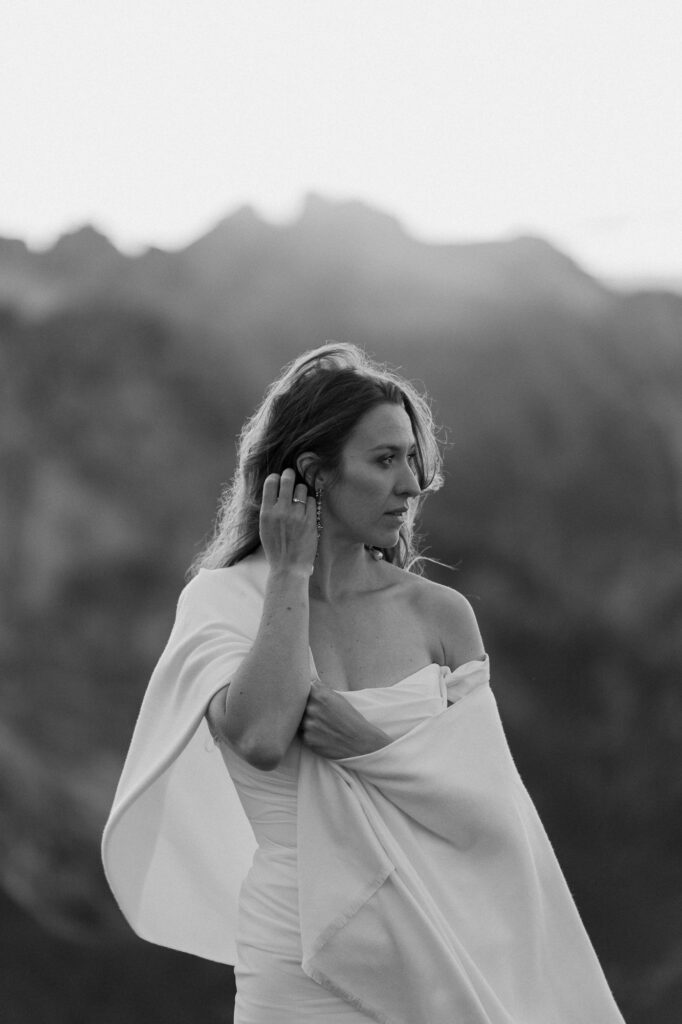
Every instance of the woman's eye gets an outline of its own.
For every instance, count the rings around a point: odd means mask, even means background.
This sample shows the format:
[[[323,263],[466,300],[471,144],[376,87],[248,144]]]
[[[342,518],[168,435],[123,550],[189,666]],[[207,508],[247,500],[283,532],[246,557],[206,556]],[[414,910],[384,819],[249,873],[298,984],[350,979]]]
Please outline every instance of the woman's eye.
[[[396,455],[390,454],[380,458],[379,462],[384,465],[391,465]],[[407,454],[407,460],[411,467],[414,467],[417,463],[417,457],[416,452]]]

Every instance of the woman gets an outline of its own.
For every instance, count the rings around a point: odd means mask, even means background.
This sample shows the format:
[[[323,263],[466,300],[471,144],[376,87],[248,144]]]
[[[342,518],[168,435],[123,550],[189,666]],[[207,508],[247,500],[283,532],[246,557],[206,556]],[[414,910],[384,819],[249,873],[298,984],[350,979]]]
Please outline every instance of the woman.
[[[373,364],[354,346],[330,344],[299,358],[274,385],[241,436],[238,467],[215,536],[180,599],[172,636],[149,685],[104,838],[104,867],[123,911],[144,938],[236,965],[236,1024],[353,1024],[372,1020],[401,1024],[561,1024],[622,1022],[539,820],[511,759],[488,682],[488,663],[472,608],[462,596],[415,574],[414,521],[424,494],[440,485],[440,456],[428,405],[409,383]]]

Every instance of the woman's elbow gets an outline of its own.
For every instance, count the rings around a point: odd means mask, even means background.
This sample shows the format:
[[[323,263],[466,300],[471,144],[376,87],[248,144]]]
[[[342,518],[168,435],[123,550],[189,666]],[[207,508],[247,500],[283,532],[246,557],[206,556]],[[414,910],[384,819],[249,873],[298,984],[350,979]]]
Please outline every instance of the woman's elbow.
[[[253,767],[261,771],[270,772],[276,769],[279,765],[282,759],[282,755],[270,750],[253,749],[239,754]]]
[[[240,757],[253,767],[259,770],[268,772],[277,768],[286,752],[285,748],[271,738],[258,735],[248,731],[243,732],[234,728],[230,729],[227,722],[223,732],[225,739]]]
[[[284,756],[284,752],[270,744],[254,741],[243,740],[231,744],[241,758],[253,767],[262,771],[269,772],[276,769]]]
[[[263,771],[272,771],[278,766],[285,754],[291,741],[291,737],[280,735],[265,727],[262,721],[252,721],[235,708],[231,708],[228,714],[227,700],[228,688],[224,687],[213,699],[209,705],[206,716],[212,733],[218,742],[225,742],[244,760],[252,766]]]

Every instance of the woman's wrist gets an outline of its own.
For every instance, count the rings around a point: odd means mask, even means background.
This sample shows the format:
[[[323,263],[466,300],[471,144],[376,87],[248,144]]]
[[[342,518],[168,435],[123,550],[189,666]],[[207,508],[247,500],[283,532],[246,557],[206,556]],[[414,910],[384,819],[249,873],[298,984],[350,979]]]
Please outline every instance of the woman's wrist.
[[[307,621],[309,602],[309,576],[303,568],[271,568],[266,583],[265,603],[270,611],[278,607],[286,607],[299,609],[300,613],[306,616]]]
[[[270,567],[268,581],[276,586],[282,586],[295,585],[301,582],[305,583],[307,587],[313,568],[312,563],[310,566],[302,565],[284,566]]]
[[[382,730],[373,726],[363,739],[362,749],[357,751],[357,754],[367,754],[372,753],[388,745],[391,741],[390,737]]]

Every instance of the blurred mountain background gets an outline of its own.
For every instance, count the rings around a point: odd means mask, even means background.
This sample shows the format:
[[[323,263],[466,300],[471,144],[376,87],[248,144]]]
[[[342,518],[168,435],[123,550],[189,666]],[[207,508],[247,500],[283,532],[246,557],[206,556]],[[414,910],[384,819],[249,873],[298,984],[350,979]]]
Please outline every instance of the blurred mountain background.
[[[274,227],[245,206],[184,250],[125,255],[89,225],[62,238],[47,252],[32,251],[20,240],[0,239],[0,386],[1,392],[0,617],[0,939],[5,967],[0,1007],[3,1022],[181,1022],[230,1020],[231,983],[227,969],[153,947],[131,936],[101,877],[98,843],[143,691],[167,637],[186,569],[210,530],[221,486],[233,472],[235,434],[282,366],[300,352],[330,339],[353,341],[428,388],[447,440],[446,487],[427,501],[424,524],[429,554],[454,567],[427,571],[472,599],[494,665],[494,684],[513,754],[537,805],[627,1024],[674,1024],[682,1018],[682,905],[680,901],[682,688],[682,295],[661,290],[619,291],[599,282],[539,237],[456,245],[418,243],[394,219],[360,203],[335,203],[311,194],[298,221]]]

